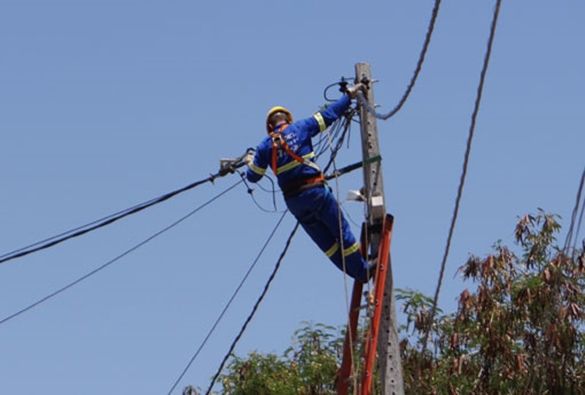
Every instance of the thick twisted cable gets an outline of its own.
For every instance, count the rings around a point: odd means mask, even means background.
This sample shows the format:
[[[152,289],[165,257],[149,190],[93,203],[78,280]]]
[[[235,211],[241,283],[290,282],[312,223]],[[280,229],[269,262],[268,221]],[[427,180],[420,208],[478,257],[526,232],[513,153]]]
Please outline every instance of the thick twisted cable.
[[[422,68],[427,51],[428,50],[434,29],[435,24],[438,14],[441,0],[436,0],[432,13],[432,15],[426,35],[424,44],[420,54],[416,69],[406,90],[397,106],[387,114],[380,114],[376,112],[374,108],[367,100],[361,91],[358,92],[358,99],[363,106],[376,118],[382,120],[386,120],[393,116],[402,108],[409,96],[414,86]]]
[[[502,0],[496,0],[495,8],[491,25],[487,48],[484,58],[483,66],[480,75],[480,81],[477,89],[477,93],[465,152],[462,172],[458,188],[454,211],[453,213],[441,266],[437,285],[429,318],[430,323],[426,328],[422,342],[421,357],[417,364],[417,374],[421,373],[421,364],[427,349],[427,344],[430,336],[430,332],[434,323],[437,311],[438,301],[451,244],[457,219],[467,173],[467,171],[476,122],[481,102],[483,89],[488,68],[490,61],[492,48],[494,40]]]
[[[178,225],[205,207],[218,199],[242,183],[242,181],[239,181],[209,200],[182,217],[131,248],[95,269],[35,302],[20,310],[0,320],[0,325],[1,325],[51,299],[89,278],[126,256],[148,243],[157,237]]]
[[[130,208],[108,216],[71,230],[30,245],[0,256],[0,264],[18,258],[55,246],[69,240],[86,234],[93,231],[109,225],[121,219],[139,212],[154,205],[161,203],[175,196],[208,182],[213,182],[215,175],[208,178],[194,182],[186,186]]]

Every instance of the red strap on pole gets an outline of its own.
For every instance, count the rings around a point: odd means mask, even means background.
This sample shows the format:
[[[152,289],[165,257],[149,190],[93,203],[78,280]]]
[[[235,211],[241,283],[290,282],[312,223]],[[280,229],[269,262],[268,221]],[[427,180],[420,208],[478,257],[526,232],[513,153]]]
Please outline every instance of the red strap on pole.
[[[346,333],[344,344],[342,361],[340,369],[338,373],[337,382],[337,391],[338,395],[347,395],[349,387],[350,379],[352,375],[352,355],[353,351],[351,348],[355,343],[357,335],[358,324],[360,312],[360,305],[363,287],[363,283],[359,281],[354,281],[350,307],[348,327]],[[364,222],[362,229],[360,240],[360,252],[362,256],[366,256],[368,250],[366,226]]]
[[[350,381],[352,374],[352,356],[353,350],[351,349],[356,340],[359,315],[360,311],[360,303],[363,287],[363,283],[359,281],[355,281],[354,283],[350,308],[348,328],[345,336],[343,352],[343,357],[337,380],[337,391],[338,395],[347,395]]]
[[[371,320],[371,324],[368,333],[366,343],[365,359],[362,374],[362,384],[360,391],[360,395],[369,395],[373,378],[373,368],[375,360],[379,329],[383,304],[383,297],[385,289],[390,249],[393,221],[393,217],[387,214],[383,226],[383,231],[378,253],[378,263],[376,271],[374,290],[374,313]]]

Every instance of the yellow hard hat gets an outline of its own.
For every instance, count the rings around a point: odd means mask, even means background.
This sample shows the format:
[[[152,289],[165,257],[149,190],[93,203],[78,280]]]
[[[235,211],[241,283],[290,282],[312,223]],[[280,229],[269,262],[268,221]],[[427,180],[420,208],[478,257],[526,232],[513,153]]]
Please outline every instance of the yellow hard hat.
[[[291,112],[285,108],[280,106],[276,106],[271,108],[267,114],[266,119],[266,125],[267,131],[269,134],[272,130],[269,123],[269,120],[272,115],[278,112],[282,112],[286,114],[288,122],[291,123],[293,122],[293,118]]]

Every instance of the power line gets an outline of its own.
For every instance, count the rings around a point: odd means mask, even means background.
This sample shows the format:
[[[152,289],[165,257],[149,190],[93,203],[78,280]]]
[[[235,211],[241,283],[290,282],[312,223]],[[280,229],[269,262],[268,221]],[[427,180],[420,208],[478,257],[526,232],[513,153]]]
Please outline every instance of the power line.
[[[0,255],[0,259],[15,255],[16,253],[30,249],[34,247],[65,236],[72,233],[77,231],[107,220],[114,217],[119,216],[126,212],[147,203],[142,203],[135,206],[118,212],[107,216],[89,223],[75,228],[70,230],[56,235],[39,241],[26,246],[4,254]],[[10,258],[6,260],[13,259],[14,258]]]
[[[0,320],[0,325],[1,325],[18,316],[30,310],[48,300],[69,289],[104,269],[142,246],[146,244],[190,217],[199,211],[239,185],[243,181],[239,181],[214,197],[201,205],[186,215],[129,249],[118,256],[72,282],[48,295],[13,314]]]
[[[172,197],[209,181],[211,180],[208,178],[203,180],[195,182],[177,190],[166,194],[133,207],[92,222],[61,234],[30,245],[7,254],[3,255],[0,264],[21,257],[49,248],[73,238],[80,236],[111,224],[123,218],[141,211],[149,207],[167,200]]]
[[[429,324],[426,329],[423,341],[423,346],[417,370],[420,370],[420,363],[425,352],[432,324],[434,321],[441,287],[452,238],[457,218],[468,166],[471,147],[477,117],[481,101],[483,88],[488,67],[500,9],[501,0],[497,0],[492,21],[489,39],[485,56],[476,98],[467,143],[462,172],[458,189],[454,212],[453,213],[445,250],[442,262],[437,286],[429,319]]]
[[[381,120],[386,120],[395,115],[402,107],[404,105],[410,94],[422,69],[425,58],[433,33],[436,20],[438,16],[441,0],[436,0],[432,13],[432,16],[427,31],[424,44],[419,57],[416,68],[409,84],[400,101],[393,110],[392,110],[387,114],[383,115],[377,113],[373,107],[369,104],[361,91],[358,92],[358,99],[372,115]]]
[[[196,359],[216,328],[242,287],[254,268],[278,229],[288,211],[285,211],[282,215],[250,267],[234,292],[213,325],[201,344],[192,357],[169,391],[169,395],[173,392],[176,387]]]
[[[578,215],[580,202],[581,202],[581,196],[584,188],[585,180],[585,167],[581,177],[580,183],[576,197],[576,202],[572,214],[571,218],[571,222],[567,236],[565,241],[564,252],[565,256],[569,254],[569,250],[572,244],[574,250],[576,245],[585,209],[585,198],[583,201],[581,209],[581,213],[578,221],[577,230],[574,235],[575,239],[574,242],[572,241],[573,237],[573,232],[577,215]]]
[[[243,155],[233,161],[233,165],[228,168],[222,168],[219,172],[201,180],[197,181],[171,192],[111,215],[57,235],[5,254],[0,257],[0,264],[18,258],[49,248],[73,238],[78,237],[90,232],[111,224],[123,218],[170,199],[175,196],[199,186],[208,182],[212,182],[218,177],[223,176],[239,167],[244,166]]]
[[[237,335],[223,359],[218,370],[212,380],[205,394],[209,395],[226,362],[231,355],[235,347],[251,321],[267,292],[279,269],[282,261],[287,252],[291,242],[300,224],[297,222],[286,242],[286,245],[279,258],[272,273],[267,282],[262,293],[255,304],[250,314],[243,325],[238,335]]]

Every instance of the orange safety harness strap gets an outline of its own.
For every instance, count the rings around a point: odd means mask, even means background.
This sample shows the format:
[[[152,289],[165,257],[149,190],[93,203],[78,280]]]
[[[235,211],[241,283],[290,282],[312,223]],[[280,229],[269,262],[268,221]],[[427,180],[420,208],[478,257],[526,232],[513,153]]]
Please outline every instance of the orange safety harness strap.
[[[288,126],[288,124],[284,124],[278,132],[271,131],[270,134],[272,141],[272,156],[271,167],[275,175],[278,175],[278,166],[277,162],[278,154],[277,150],[282,149],[297,162],[312,167],[320,173],[316,176],[295,181],[294,181],[286,185],[281,188],[285,198],[295,196],[304,191],[321,185],[325,185],[325,180],[320,168],[316,163],[302,157],[291,150],[282,135],[282,133]]]
[[[279,132],[271,132],[270,135],[272,139],[272,160],[271,167],[275,175],[277,175],[277,152],[279,148],[281,148],[296,161],[302,164],[305,164],[305,159],[301,157],[291,150],[285,140],[281,135],[282,131],[288,127],[288,124],[285,124]]]

